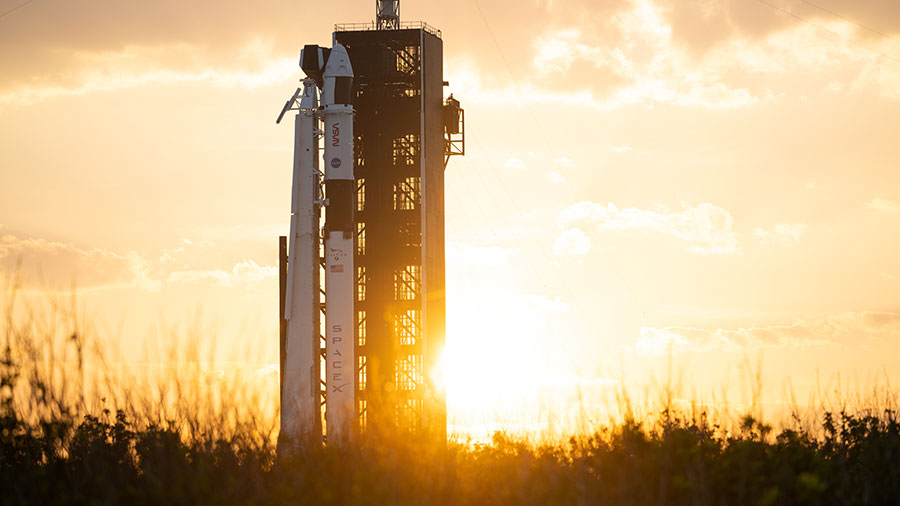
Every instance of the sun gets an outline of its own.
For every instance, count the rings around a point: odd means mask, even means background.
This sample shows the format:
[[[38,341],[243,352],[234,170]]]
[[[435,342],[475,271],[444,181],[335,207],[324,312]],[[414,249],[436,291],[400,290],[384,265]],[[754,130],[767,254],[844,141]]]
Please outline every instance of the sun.
[[[537,347],[527,345],[532,340],[519,329],[502,332],[486,319],[467,319],[463,325],[451,325],[456,331],[448,334],[447,343],[440,360],[437,381],[445,387],[449,422],[467,432],[473,427],[484,429],[485,425],[497,422],[520,425],[530,418],[529,412],[534,410],[535,393],[539,386],[540,357]]]

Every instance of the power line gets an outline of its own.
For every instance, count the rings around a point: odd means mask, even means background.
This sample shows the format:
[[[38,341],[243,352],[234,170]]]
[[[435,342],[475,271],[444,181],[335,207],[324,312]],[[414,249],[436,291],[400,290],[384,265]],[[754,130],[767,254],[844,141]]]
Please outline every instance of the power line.
[[[16,6],[2,13],[0,13],[0,18],[2,18],[28,4],[33,2],[35,0],[28,0]]]
[[[523,215],[522,211],[504,182],[499,176],[494,164],[491,160],[479,141],[477,137],[473,135],[472,137],[474,141],[492,174],[499,184],[518,215]],[[543,255],[550,266],[556,274],[556,278],[561,285],[563,290],[567,291],[571,291],[566,280],[562,275],[558,267],[542,243],[533,237],[531,237],[533,243]],[[488,185],[482,179],[482,183],[486,189]],[[480,171],[476,171],[480,179]]]
[[[807,0],[801,0],[802,2],[834,16],[857,25],[858,26],[877,34],[900,43],[900,40],[890,35],[863,24],[853,19],[844,16]]]
[[[522,89],[511,68],[502,50],[496,37],[493,32],[477,0],[473,0],[475,5],[496,48],[520,96],[523,95]],[[473,140],[475,140],[477,145],[494,176],[497,179],[510,202],[514,207],[517,213],[521,214],[521,210],[504,183],[499,177],[493,164],[480,144],[473,135]],[[535,240],[535,243],[557,275],[557,280],[562,284],[564,289],[568,290],[568,285],[545,248],[540,243]],[[528,113],[538,130],[551,153],[552,157],[556,158],[555,153],[543,130],[532,113],[528,108]]]
[[[477,0],[473,1],[494,44],[519,94],[523,95],[519,82],[512,70],[498,41],[492,29]],[[646,320],[647,314],[641,303],[637,301],[633,290],[622,274],[611,255],[607,255],[610,265],[624,287],[629,293],[633,302],[640,306],[640,310]],[[528,114],[549,151],[554,162],[559,159],[541,124],[535,117],[531,108],[525,108]],[[507,189],[498,176],[491,163],[482,149],[483,154],[495,176],[500,182],[510,201],[518,210],[518,206]],[[539,245],[540,249],[559,276],[564,288],[568,289],[567,285],[560,274],[556,266],[543,247]],[[577,199],[570,186],[567,182],[565,186],[573,200]],[[601,244],[601,251],[605,248]]]
[[[879,51],[875,49],[827,28],[808,19],[802,17],[792,12],[777,6],[765,0],[756,0],[759,2],[781,12],[789,15],[803,22],[811,25],[854,44],[876,54],[894,61],[900,64],[900,59]]]

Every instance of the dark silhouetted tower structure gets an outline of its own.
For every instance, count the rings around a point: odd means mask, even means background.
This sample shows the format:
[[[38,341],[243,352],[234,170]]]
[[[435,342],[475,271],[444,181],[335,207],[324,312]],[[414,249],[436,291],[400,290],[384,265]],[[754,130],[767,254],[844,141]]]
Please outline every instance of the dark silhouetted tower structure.
[[[446,433],[446,400],[439,376],[439,362],[445,340],[446,313],[445,294],[444,170],[450,153],[463,154],[462,113],[456,100],[444,101],[443,50],[441,32],[423,23],[401,23],[389,14],[398,12],[397,2],[380,2],[375,25],[335,25],[335,41],[346,47],[354,67],[355,151],[357,249],[355,262],[357,266],[357,404],[360,429],[379,425],[418,428]],[[387,13],[380,10],[383,4],[390,4]]]

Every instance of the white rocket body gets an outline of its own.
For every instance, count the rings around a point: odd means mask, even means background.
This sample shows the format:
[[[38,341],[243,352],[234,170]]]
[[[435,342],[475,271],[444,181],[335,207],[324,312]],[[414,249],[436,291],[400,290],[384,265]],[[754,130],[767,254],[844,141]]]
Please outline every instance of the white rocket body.
[[[325,408],[326,437],[328,442],[338,444],[349,440],[355,426],[355,402],[356,359],[354,354],[355,336],[355,289],[356,271],[354,263],[356,225],[354,219],[356,185],[354,177],[352,86],[353,72],[346,49],[338,43],[330,50],[312,45],[306,46],[301,54],[301,67],[307,73],[295,123],[295,137],[290,240],[283,317],[286,321],[281,423],[282,440],[296,444],[302,440],[315,441],[321,439],[320,390],[320,308],[319,233],[320,205],[326,205],[324,234],[326,323]],[[321,197],[322,182],[319,167],[319,135],[324,138],[324,201]],[[278,116],[279,122],[286,111],[294,109],[299,89]],[[322,89],[320,106],[317,95],[317,86]],[[321,118],[323,131],[317,130]]]
[[[327,200],[325,232],[326,348],[326,438],[329,443],[339,443],[348,441],[354,426],[355,406],[356,357],[354,353],[355,325],[355,289],[354,240],[356,229],[354,220],[355,194],[353,139],[353,110],[351,105],[352,69],[346,49],[341,44],[334,44],[323,72],[322,113],[324,128],[325,195]]]
[[[319,410],[319,292],[320,280],[318,260],[319,252],[319,211],[317,201],[319,197],[319,153],[315,130],[317,125],[316,110],[318,106],[317,88],[313,79],[305,79],[298,113],[295,119],[295,136],[287,283],[283,318],[287,320],[285,346],[286,355],[283,376],[284,380],[281,403],[281,433],[290,441],[320,439],[321,425]]]

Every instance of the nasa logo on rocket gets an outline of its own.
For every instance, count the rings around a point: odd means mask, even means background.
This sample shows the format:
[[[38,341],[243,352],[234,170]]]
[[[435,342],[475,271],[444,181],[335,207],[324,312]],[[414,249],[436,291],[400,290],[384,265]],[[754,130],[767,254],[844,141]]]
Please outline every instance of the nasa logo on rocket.
[[[334,248],[328,247],[328,254],[332,257],[333,261],[337,262],[346,257],[346,253],[340,248]]]
[[[335,122],[332,126],[332,147],[340,147],[340,122]]]

